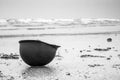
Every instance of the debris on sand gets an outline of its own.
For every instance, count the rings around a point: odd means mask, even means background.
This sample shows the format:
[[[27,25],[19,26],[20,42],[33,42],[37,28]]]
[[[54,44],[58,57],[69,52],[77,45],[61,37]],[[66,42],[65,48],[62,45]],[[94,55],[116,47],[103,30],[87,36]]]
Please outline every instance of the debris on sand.
[[[80,54],[81,53],[84,51],[80,50]]]
[[[120,69],[120,64],[115,64],[111,67],[113,68]]]
[[[70,76],[71,75],[70,72],[67,72],[66,75]]]
[[[120,59],[120,54],[118,54],[118,58]]]
[[[12,76],[8,75],[7,76],[2,73],[2,71],[0,71],[0,80],[14,80],[16,79]]]
[[[105,65],[97,64],[90,64],[87,66],[91,67],[102,66],[103,66]]]
[[[113,57],[112,56],[111,54],[110,56],[105,59],[109,60]]]
[[[105,58],[105,56],[104,56],[92,55],[87,54],[79,56],[82,58],[93,57]]]
[[[85,52],[83,51],[88,52],[93,52],[89,49],[85,50],[84,48],[84,50],[80,50],[80,53]]]
[[[111,50],[111,47],[106,47],[108,48],[96,48],[93,50],[98,51],[107,51]]]
[[[87,50],[86,52],[91,52],[91,50]]]
[[[90,76],[85,74],[84,75],[85,80],[86,79],[90,78]]]
[[[112,58],[108,57],[107,60],[110,60]]]
[[[108,42],[112,42],[112,38],[108,38],[107,41]]]
[[[1,54],[0,57],[2,59],[19,59],[19,55],[18,54],[14,54],[13,53],[9,54]]]

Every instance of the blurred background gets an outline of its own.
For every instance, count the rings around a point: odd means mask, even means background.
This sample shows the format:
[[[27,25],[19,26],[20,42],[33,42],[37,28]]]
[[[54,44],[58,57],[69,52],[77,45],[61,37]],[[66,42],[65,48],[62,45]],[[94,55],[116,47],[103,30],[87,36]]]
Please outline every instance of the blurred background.
[[[56,18],[74,18],[120,18],[120,0],[0,0],[0,18],[32,18],[43,18],[47,19]]]

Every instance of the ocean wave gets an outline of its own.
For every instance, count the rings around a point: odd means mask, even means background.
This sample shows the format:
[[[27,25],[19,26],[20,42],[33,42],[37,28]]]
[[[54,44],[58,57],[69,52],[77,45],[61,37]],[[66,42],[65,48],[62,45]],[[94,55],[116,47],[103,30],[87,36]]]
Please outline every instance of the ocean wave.
[[[8,26],[8,23],[6,19],[0,19],[0,27],[4,27]]]
[[[72,26],[85,27],[89,27],[104,26],[116,26],[120,25],[120,19],[114,19],[102,18],[90,19],[84,18],[80,18],[82,19],[0,19],[0,27],[12,26],[15,27],[27,27],[25,26],[29,27],[33,26],[32,27],[38,26],[36,27],[40,26],[38,27],[43,26],[52,26],[50,25],[55,26],[65,26],[67,27]]]

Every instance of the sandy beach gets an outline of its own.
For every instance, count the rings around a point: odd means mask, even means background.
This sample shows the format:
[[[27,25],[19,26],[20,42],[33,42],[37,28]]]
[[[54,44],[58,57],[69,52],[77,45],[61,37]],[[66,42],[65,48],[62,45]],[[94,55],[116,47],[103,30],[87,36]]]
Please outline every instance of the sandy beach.
[[[0,79],[3,80],[48,80],[79,80],[77,79],[86,80],[119,80],[120,78],[120,44],[119,42],[120,38],[120,34],[103,34],[99,35],[86,35],[66,36],[56,36],[49,36],[39,37],[40,40],[45,40],[47,41],[48,39],[53,42],[54,41],[55,42],[56,40],[56,44],[63,45],[57,50],[56,55],[56,56],[52,62],[47,65],[43,67],[31,67],[23,62],[20,56],[19,57],[18,59],[7,59],[1,58],[0,61]],[[19,45],[18,40],[22,38],[2,38],[1,41],[0,45],[1,55],[2,53],[6,54],[10,54],[11,53],[20,55],[19,54]],[[112,39],[112,41],[107,41],[108,37]],[[34,36],[33,40],[35,38]]]
[[[74,29],[70,28],[68,29],[64,28],[56,29],[36,30],[29,30],[29,31],[25,29],[15,30],[6,30],[8,31],[2,30],[0,32],[0,60],[0,80],[120,80],[120,27],[118,26],[114,26],[110,27],[94,27],[78,28]],[[54,44],[62,46],[61,47],[57,49],[55,59],[54,57],[53,61],[46,65],[41,67],[40,66],[34,67],[32,67],[28,65],[21,59],[19,51],[19,45],[18,40],[28,39],[39,40],[49,43]]]

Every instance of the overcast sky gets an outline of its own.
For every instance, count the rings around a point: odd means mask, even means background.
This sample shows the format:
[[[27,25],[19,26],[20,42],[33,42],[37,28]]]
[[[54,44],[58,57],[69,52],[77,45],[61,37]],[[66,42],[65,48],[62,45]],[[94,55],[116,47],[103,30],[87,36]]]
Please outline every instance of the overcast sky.
[[[120,0],[0,0],[0,18],[120,18]]]

